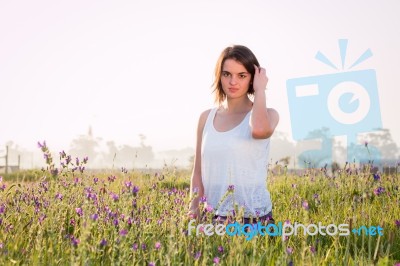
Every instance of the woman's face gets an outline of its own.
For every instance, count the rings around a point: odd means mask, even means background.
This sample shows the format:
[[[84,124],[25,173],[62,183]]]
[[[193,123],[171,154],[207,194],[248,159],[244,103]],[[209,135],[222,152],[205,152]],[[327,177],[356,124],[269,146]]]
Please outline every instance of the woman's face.
[[[251,75],[241,63],[233,59],[226,59],[222,67],[221,78],[221,82],[222,88],[227,98],[238,98],[242,97],[247,94],[250,84],[251,79]]]

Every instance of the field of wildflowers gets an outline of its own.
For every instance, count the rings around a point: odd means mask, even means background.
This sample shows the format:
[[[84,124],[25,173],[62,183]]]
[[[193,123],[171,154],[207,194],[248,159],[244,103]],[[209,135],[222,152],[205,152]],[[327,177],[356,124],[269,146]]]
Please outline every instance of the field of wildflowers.
[[[284,167],[269,173],[268,184],[274,206],[274,220],[289,223],[299,222],[303,224],[316,223],[334,224],[348,223],[353,228],[361,226],[380,225],[384,231],[383,236],[375,235],[324,236],[320,235],[309,236],[299,235],[286,238],[257,236],[248,241],[242,236],[215,235],[211,236],[188,234],[188,222],[187,211],[190,200],[189,186],[190,171],[166,167],[158,171],[144,170],[128,170],[124,168],[118,170],[90,171],[84,170],[88,158],[73,158],[63,152],[59,154],[60,164],[56,165],[46,144],[42,142],[41,147],[47,163],[47,169],[22,172],[13,176],[0,177],[0,265],[9,265],[198,265],[365,265],[369,264],[386,265],[395,265],[400,262],[400,177],[396,174],[390,175],[370,174],[368,169],[360,169],[350,163],[331,177],[322,169],[310,169],[299,175],[289,174]],[[213,215],[210,209],[209,218]]]

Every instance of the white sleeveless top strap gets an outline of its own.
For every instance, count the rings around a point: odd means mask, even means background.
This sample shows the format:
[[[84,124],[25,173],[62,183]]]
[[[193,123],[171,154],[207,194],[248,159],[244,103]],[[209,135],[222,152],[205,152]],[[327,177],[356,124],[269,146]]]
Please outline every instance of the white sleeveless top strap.
[[[254,139],[251,133],[250,122],[251,110],[245,117],[241,123],[234,128],[228,131],[222,132],[217,131],[214,126],[214,117],[218,108],[213,108],[209,114],[203,131],[201,153],[201,163],[202,179],[207,205],[211,205],[214,209],[216,215],[227,216],[231,214],[237,204],[239,208],[244,207],[244,217],[264,216],[272,210],[272,205],[269,192],[266,186],[269,150],[270,139]],[[234,185],[234,193],[227,193],[228,186]]]

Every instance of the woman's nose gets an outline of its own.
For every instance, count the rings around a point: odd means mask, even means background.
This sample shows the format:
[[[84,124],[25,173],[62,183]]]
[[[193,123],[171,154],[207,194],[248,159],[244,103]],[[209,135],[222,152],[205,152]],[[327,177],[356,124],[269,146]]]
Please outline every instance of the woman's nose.
[[[230,82],[228,82],[232,85],[236,84],[237,82],[236,77],[232,76],[231,75]]]

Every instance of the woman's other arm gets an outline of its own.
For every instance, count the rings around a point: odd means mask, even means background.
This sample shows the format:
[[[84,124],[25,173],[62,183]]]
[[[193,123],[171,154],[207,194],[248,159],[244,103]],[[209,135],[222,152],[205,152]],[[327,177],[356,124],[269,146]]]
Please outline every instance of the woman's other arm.
[[[200,215],[199,204],[200,198],[204,196],[204,189],[202,181],[201,164],[201,152],[202,140],[203,130],[210,110],[208,110],[203,112],[200,116],[197,129],[197,137],[195,154],[193,171],[191,178],[190,194],[191,202],[189,208],[189,216],[197,219]]]

